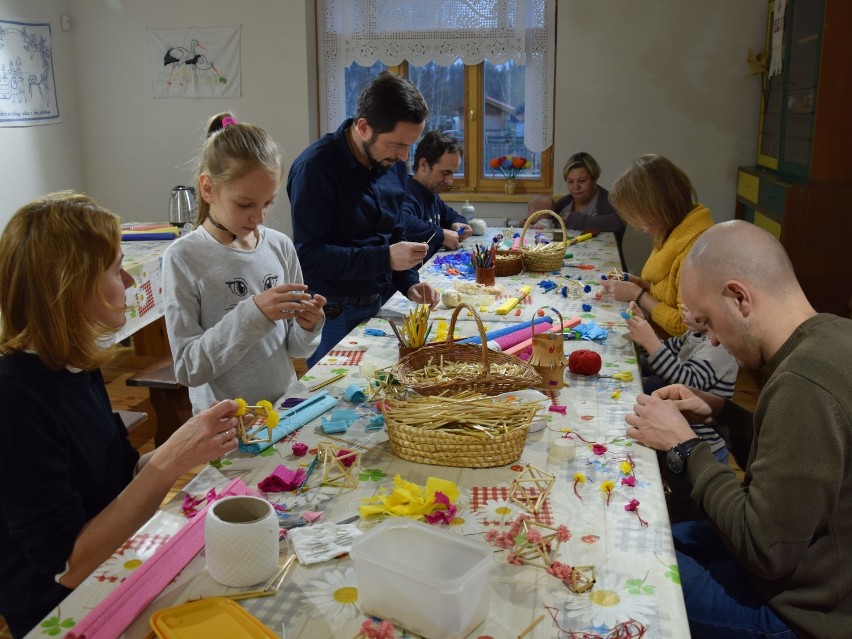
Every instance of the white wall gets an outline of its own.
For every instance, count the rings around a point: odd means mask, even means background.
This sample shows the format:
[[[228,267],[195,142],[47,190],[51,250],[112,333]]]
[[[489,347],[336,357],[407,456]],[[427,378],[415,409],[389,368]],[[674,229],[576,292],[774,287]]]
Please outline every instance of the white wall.
[[[0,164],[0,230],[4,227],[8,220],[20,206],[45,193],[63,189],[82,190],[85,185],[82,168],[80,164],[81,148],[79,131],[76,69],[73,53],[73,32],[62,33],[59,25],[61,13],[69,13],[70,0],[0,0],[0,16],[7,18],[20,18],[50,22],[57,94],[61,123],[28,127],[0,128],[0,149],[2,153]],[[7,57],[0,48],[0,61],[8,66]]]
[[[254,123],[266,129],[291,161],[310,141],[307,126],[308,119],[305,2],[272,0],[153,0],[137,1],[73,0],[73,14],[78,66],[79,93],[86,106],[81,111],[82,157],[88,191],[104,205],[122,215],[125,220],[167,220],[170,188],[179,184],[193,184],[195,161],[209,117],[224,110],[233,111],[241,121]],[[242,97],[225,99],[153,99],[146,27],[228,26],[241,25]],[[279,201],[267,221],[273,227],[290,230],[287,196],[282,188]]]
[[[59,125],[0,131],[1,140],[25,172],[0,170],[0,225],[22,203],[43,192],[60,188],[83,188],[126,219],[149,220],[166,218],[169,192],[174,185],[191,183],[194,159],[209,115],[230,108],[242,119],[267,128],[291,161],[316,135],[314,60],[312,0],[144,0],[0,0],[2,14],[57,18],[62,11],[72,15],[73,30],[66,34],[54,29],[56,67],[64,122]],[[717,221],[733,218],[737,166],[754,161],[760,85],[758,76],[747,77],[746,51],[763,47],[767,0],[721,0],[711,3],[647,0],[558,0],[555,161],[557,192],[565,192],[560,169],[569,155],[582,149],[593,154],[603,167],[601,184],[607,187],[634,157],[650,151],[667,155],[691,176],[701,201],[710,207]],[[153,99],[145,27],[220,26],[242,24],[242,97],[234,99]],[[644,238],[629,231],[626,246],[629,266],[638,271],[651,245]],[[269,225],[290,232],[289,205],[283,188]],[[524,205],[487,203],[476,206],[483,215],[510,217],[526,210]],[[67,52],[72,37],[76,56],[72,62]]]

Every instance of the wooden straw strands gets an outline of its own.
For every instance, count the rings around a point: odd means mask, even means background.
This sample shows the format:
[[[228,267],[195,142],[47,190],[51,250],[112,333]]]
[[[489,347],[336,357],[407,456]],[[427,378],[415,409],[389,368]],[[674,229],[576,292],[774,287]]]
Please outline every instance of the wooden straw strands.
[[[403,345],[410,348],[421,348],[425,343],[432,328],[429,323],[430,307],[424,304],[416,306],[410,313],[403,316],[403,326],[401,331],[404,343]]]
[[[417,383],[430,382],[438,382],[452,379],[478,377],[483,374],[483,366],[481,362],[475,361],[445,361],[442,354],[436,364],[430,357],[425,367],[409,372],[408,376],[411,382]],[[523,362],[516,363],[490,363],[489,369],[492,375],[502,375],[514,377],[523,375],[527,369]]]
[[[440,429],[444,432],[451,432],[482,437],[493,437],[528,423],[540,407],[536,402],[510,402],[498,400],[476,393],[466,393],[452,397],[435,396],[431,397],[418,397],[407,401],[387,400],[386,416],[401,424],[425,430],[433,430]]]

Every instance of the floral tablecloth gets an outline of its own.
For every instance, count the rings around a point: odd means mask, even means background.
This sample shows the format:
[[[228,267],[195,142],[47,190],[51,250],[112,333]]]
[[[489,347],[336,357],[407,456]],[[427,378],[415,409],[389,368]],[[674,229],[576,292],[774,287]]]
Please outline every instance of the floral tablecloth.
[[[516,637],[533,624],[524,636],[555,639],[576,631],[607,638],[618,627],[630,637],[683,638],[689,634],[656,454],[626,438],[624,420],[641,388],[634,345],[625,339],[624,305],[600,295],[599,276],[620,263],[612,234],[603,234],[570,248],[574,256],[565,262],[586,267],[564,267],[559,274],[523,274],[498,282],[507,290],[528,283],[535,292],[521,306],[521,315],[497,316],[489,306],[477,310],[489,328],[531,317],[540,306],[556,307],[567,318],[578,314],[586,325],[593,322],[606,331],[605,339],[564,341],[565,354],[581,348],[597,351],[603,362],[603,373],[632,372],[633,381],[566,374],[567,386],[550,396],[542,429],[530,433],[519,461],[505,467],[472,469],[415,464],[396,457],[383,430],[367,429],[375,415],[374,402],[348,403],[343,391],[353,383],[366,390],[369,383],[362,374],[364,364],[386,367],[398,360],[398,346],[385,316],[374,318],[357,328],[302,378],[297,397],[310,397],[310,388],[345,372],[345,376],[321,389],[339,398],[337,407],[355,410],[358,416],[345,433],[323,436],[318,418],[257,456],[236,452],[208,467],[186,490],[198,497],[239,475],[253,489],[280,464],[294,470],[306,466],[314,456],[295,457],[292,442],[304,442],[313,450],[321,440],[361,454],[358,467],[352,472],[355,488],[321,486],[316,472],[305,493],[270,493],[266,497],[298,514],[303,511],[323,512],[320,521],[339,522],[358,515],[362,500],[392,487],[395,475],[422,486],[431,476],[455,482],[461,491],[450,532],[484,540],[489,530],[506,531],[522,510],[508,495],[514,480],[532,467],[555,477],[554,487],[533,517],[537,523],[568,529],[570,538],[559,547],[557,560],[567,565],[595,567],[596,582],[591,590],[578,595],[540,567],[510,564],[507,551],[494,547],[496,566],[491,576],[489,617],[469,637]],[[289,637],[354,637],[367,617],[359,606],[357,577],[353,561],[346,556],[310,566],[296,565],[277,595],[240,601],[241,605],[276,632]],[[30,637],[57,636],[67,631],[144,559],[152,544],[173,533],[182,516],[179,499],[160,513],[56,609]],[[200,597],[236,592],[214,583],[205,570],[202,551],[133,625],[125,636],[142,638],[148,631],[148,619],[154,610]],[[580,275],[592,288],[579,299],[562,296],[559,290],[541,293],[537,283],[547,279],[561,282],[565,275]],[[558,462],[548,456],[551,440],[570,437],[578,446],[575,460]],[[432,261],[423,268],[424,277],[446,289],[453,282]],[[395,297],[383,309],[386,315],[408,312],[412,304]],[[455,331],[462,336],[475,335],[474,321],[463,313]],[[437,321],[448,318],[450,309],[440,308],[432,316]],[[394,636],[414,636],[397,627]]]

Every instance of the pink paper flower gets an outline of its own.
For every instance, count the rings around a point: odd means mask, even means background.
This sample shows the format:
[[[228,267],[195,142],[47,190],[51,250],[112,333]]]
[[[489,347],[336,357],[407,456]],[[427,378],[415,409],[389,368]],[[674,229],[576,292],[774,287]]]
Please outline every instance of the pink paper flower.
[[[347,468],[351,467],[355,460],[356,456],[353,452],[345,449],[340,449],[336,456],[345,467]]]
[[[571,538],[571,534],[568,528],[564,525],[559,525],[556,532],[556,536],[559,542],[566,542]]]
[[[629,501],[624,507],[626,511],[635,513],[640,522],[643,527],[647,527],[648,523],[640,516],[638,508],[640,504],[638,500],[634,498]]]
[[[635,487],[636,483],[636,481],[635,476],[631,475],[631,476],[621,478],[621,485],[632,487]]]
[[[525,560],[521,556],[513,552],[508,555],[508,562],[514,565],[520,566],[525,564]]]
[[[449,525],[453,520],[457,512],[457,507],[451,503],[449,499],[444,493],[437,491],[435,494],[435,499],[436,509],[430,513],[425,515],[425,520],[431,524],[440,524]]]
[[[272,473],[258,484],[258,488],[264,492],[284,492],[294,490],[300,486],[305,476],[305,470],[300,468],[295,471],[289,469],[282,465],[278,465]]]
[[[387,621],[375,622],[366,619],[361,625],[360,634],[368,639],[394,639],[394,625]]]
[[[542,538],[540,532],[533,529],[529,529],[526,534],[526,540],[531,543],[536,544],[540,543]]]
[[[307,453],[309,448],[307,444],[299,442],[294,442],[292,445],[292,451],[295,456],[299,457],[303,456]]]
[[[592,446],[592,450],[595,455],[602,455],[606,453],[607,449],[606,445],[597,443]]]

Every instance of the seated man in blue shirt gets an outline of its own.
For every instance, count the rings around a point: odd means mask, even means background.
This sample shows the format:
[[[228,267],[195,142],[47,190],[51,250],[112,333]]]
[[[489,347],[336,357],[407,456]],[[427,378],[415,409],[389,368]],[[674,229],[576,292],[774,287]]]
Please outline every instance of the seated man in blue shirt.
[[[469,236],[472,232],[467,219],[443,202],[439,195],[452,185],[454,173],[458,171],[463,153],[462,147],[454,137],[437,131],[428,131],[417,145],[414,157],[414,174],[408,178],[408,188],[402,209],[407,238],[411,241],[428,242],[429,248],[427,258],[432,256],[443,246],[453,250],[459,248],[459,242]]]
[[[407,173],[404,162],[411,147],[422,133],[429,110],[422,96],[411,82],[385,72],[372,81],[359,97],[354,118],[345,120],[334,134],[327,134],[312,144],[297,157],[288,173],[287,190],[291,205],[293,237],[305,280],[311,290],[326,297],[326,318],[320,345],[307,363],[312,366],[362,321],[377,314],[383,295],[393,286],[415,302],[437,306],[438,292],[429,283],[421,283],[416,269],[426,257],[428,244],[407,241],[399,212],[406,192]]]

